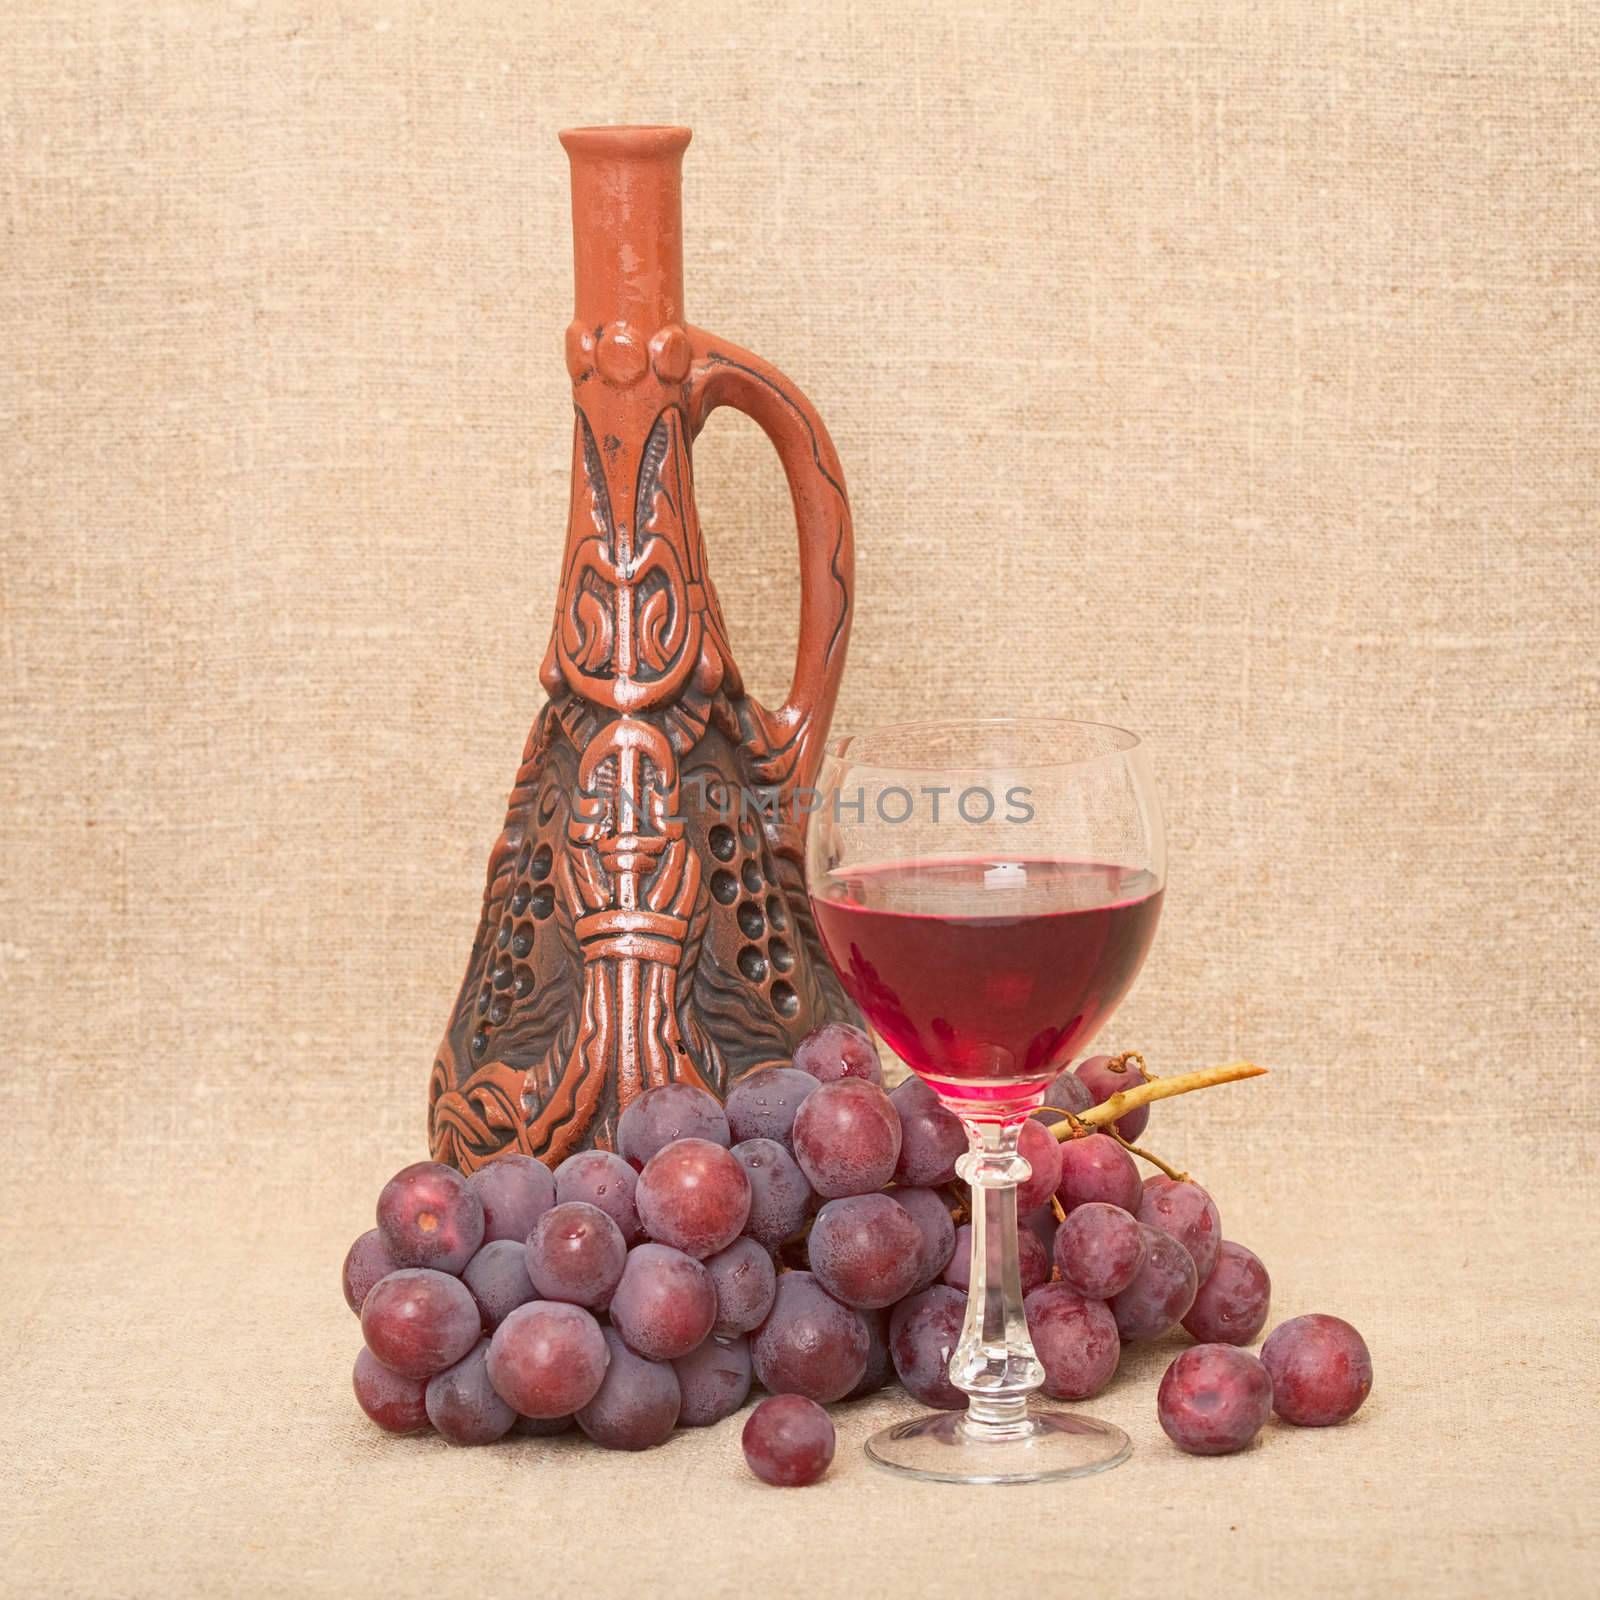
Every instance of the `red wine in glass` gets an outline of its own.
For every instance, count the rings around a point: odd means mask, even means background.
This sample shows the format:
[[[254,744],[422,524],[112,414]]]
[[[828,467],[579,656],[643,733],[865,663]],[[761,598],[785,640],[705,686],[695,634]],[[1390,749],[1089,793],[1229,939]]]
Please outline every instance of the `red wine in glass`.
[[[976,857],[941,857],[834,870],[812,901],[822,941],[843,983],[890,1048],[942,1095],[956,1101],[1017,1100],[1019,1090],[1041,1089],[1096,1034],[1139,972],[1159,920],[1162,890],[1153,874],[1097,861]]]

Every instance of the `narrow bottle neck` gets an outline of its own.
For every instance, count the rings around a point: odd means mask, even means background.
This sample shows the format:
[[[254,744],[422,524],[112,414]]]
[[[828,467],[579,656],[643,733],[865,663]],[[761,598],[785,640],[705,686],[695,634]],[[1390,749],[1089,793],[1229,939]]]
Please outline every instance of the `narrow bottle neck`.
[[[627,323],[646,338],[663,326],[683,318],[681,163],[690,132],[675,128],[598,128],[566,131],[560,136],[571,163],[575,281],[575,319],[589,329],[617,322]]]

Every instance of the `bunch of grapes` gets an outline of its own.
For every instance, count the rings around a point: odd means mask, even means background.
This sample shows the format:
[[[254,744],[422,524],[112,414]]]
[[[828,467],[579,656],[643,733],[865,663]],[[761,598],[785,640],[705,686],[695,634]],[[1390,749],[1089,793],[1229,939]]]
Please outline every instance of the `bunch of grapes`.
[[[831,1023],[803,1041],[791,1066],[766,1068],[737,1080],[724,1104],[692,1085],[668,1084],[640,1094],[619,1117],[615,1151],[585,1150],[551,1170],[531,1157],[504,1155],[471,1176],[426,1161],[404,1169],[380,1193],[376,1226],[354,1242],[344,1263],[344,1293],[366,1340],[353,1371],[357,1402],[377,1426],[401,1434],[432,1428],[454,1445],[484,1445],[514,1432],[550,1436],[576,1427],[602,1447],[635,1451],[664,1443],[678,1426],[708,1426],[740,1409],[757,1382],[773,1396],[750,1413],[742,1440],[752,1471],[770,1484],[810,1483],[826,1471],[835,1443],[825,1406],[871,1394],[895,1379],[925,1405],[964,1407],[947,1371],[964,1320],[969,1229],[958,1227],[954,1164],[967,1147],[963,1127],[918,1078],[885,1092],[872,1042],[858,1030]],[[1026,1318],[1054,1399],[1087,1399],[1112,1380],[1125,1342],[1163,1337],[1180,1323],[1202,1345],[1175,1363],[1161,1389],[1161,1422],[1183,1448],[1214,1448],[1217,1427],[1239,1433],[1259,1408],[1260,1381],[1219,1423],[1212,1390],[1239,1381],[1226,1359],[1175,1377],[1182,1362],[1221,1345],[1237,1357],[1265,1323],[1270,1283],[1253,1253],[1222,1238],[1216,1206],[1197,1184],[1159,1176],[1141,1183],[1128,1148],[1109,1133],[1058,1141],[1049,1112],[1024,1125],[1021,1148],[1033,1171],[1019,1195]],[[1337,1420],[1339,1405],[1291,1322],[1267,1341],[1265,1376],[1277,1340],[1305,1420]],[[1058,1078],[1048,1103],[1077,1114],[1124,1086],[1099,1057]],[[1212,1427],[1202,1447],[1184,1443],[1182,1417],[1194,1413]]]

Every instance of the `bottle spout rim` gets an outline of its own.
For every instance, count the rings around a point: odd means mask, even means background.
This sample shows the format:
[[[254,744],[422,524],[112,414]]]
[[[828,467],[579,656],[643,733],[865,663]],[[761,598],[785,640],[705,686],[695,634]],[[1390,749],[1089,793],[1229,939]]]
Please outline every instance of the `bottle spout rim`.
[[[643,158],[681,154],[691,141],[692,131],[687,127],[668,125],[603,125],[565,129],[558,134],[559,140],[570,156],[624,157]]]

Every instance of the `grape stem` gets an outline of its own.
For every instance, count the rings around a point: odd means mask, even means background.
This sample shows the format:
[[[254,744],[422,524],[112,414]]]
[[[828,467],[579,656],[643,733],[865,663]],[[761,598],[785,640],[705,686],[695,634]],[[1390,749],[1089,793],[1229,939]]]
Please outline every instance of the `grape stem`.
[[[1190,1182],[1190,1175],[1186,1172],[1180,1172],[1155,1154],[1124,1139],[1113,1126],[1108,1130],[1124,1149],[1150,1163],[1171,1179],[1180,1182]]]
[[[1116,1092],[1105,1101],[1050,1128],[1060,1142],[1094,1132],[1140,1106],[1158,1100],[1221,1084],[1265,1075],[1267,1070],[1250,1062],[1241,1060],[1180,1075],[1153,1079]]]
[[[1130,1064],[1134,1064],[1144,1081],[1152,1081],[1155,1075],[1149,1071],[1141,1051],[1127,1051],[1108,1059],[1106,1066],[1107,1070],[1120,1074],[1126,1073]]]

